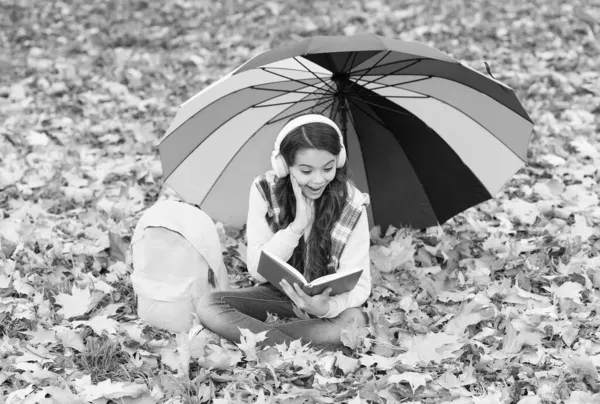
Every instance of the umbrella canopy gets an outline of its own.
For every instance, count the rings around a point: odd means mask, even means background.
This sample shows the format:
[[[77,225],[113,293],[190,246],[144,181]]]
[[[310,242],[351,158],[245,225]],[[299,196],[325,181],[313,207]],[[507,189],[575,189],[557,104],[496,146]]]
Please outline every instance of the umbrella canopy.
[[[332,118],[342,129],[353,179],[359,189],[370,194],[369,219],[371,225],[426,227],[442,223],[468,208],[493,197],[524,164],[533,124],[512,90],[497,80],[483,75],[438,50],[420,43],[384,38],[373,35],[317,36],[280,48],[261,53],[184,103],[159,144],[165,182],[185,200],[197,204],[214,219],[233,225],[242,225],[246,221],[249,188],[253,179],[270,168],[270,153],[279,130],[292,118],[306,113],[319,113]]]

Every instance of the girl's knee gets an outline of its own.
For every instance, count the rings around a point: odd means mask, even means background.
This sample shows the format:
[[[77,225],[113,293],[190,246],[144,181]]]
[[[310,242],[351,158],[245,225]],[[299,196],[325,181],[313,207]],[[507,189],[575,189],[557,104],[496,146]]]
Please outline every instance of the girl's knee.
[[[344,311],[340,314],[340,318],[344,324],[350,325],[354,323],[358,327],[366,327],[368,324],[368,315],[363,312],[361,308],[349,308]]]
[[[210,306],[214,306],[220,304],[222,301],[222,296],[226,293],[219,291],[212,291],[214,292],[209,292],[200,297],[201,298],[196,299],[196,305],[199,306],[205,307]]]

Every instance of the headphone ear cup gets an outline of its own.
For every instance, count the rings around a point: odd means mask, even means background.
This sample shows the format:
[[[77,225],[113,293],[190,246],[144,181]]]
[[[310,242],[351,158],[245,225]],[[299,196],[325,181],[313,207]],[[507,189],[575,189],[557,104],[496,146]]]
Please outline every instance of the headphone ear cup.
[[[337,162],[336,164],[338,168],[342,167],[345,165],[347,157],[346,154],[346,150],[344,146],[342,146],[339,154],[337,158]]]
[[[272,167],[275,173],[278,178],[282,178],[288,175],[289,171],[286,163],[282,155],[280,154],[275,155],[277,156],[272,156],[271,159]]]

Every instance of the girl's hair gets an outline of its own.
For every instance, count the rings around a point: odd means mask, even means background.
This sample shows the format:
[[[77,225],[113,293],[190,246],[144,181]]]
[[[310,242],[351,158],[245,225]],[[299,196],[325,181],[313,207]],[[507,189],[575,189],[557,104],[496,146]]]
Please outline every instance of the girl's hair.
[[[332,245],[331,232],[335,223],[339,220],[348,197],[347,183],[350,181],[345,164],[342,168],[337,168],[335,177],[326,187],[321,197],[314,202],[314,221],[308,238],[305,244],[302,236],[297,247],[288,262],[302,273],[309,282],[336,270],[328,267]],[[297,153],[304,149],[313,149],[324,150],[337,156],[341,149],[340,139],[335,129],[324,123],[310,123],[301,126],[289,133],[280,144],[280,152],[289,168],[294,164]],[[281,229],[286,227],[295,219],[296,200],[289,175],[278,179],[275,185],[275,196],[281,209],[280,216]]]

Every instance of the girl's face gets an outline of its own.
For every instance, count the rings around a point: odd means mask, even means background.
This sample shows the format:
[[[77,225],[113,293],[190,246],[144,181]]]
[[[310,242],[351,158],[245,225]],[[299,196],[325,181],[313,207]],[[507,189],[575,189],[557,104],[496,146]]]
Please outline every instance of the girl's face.
[[[296,154],[294,165],[289,168],[290,173],[298,182],[302,190],[304,196],[309,199],[316,200],[322,195],[327,185],[334,179],[336,172],[336,156],[327,151],[312,148],[299,150]]]

